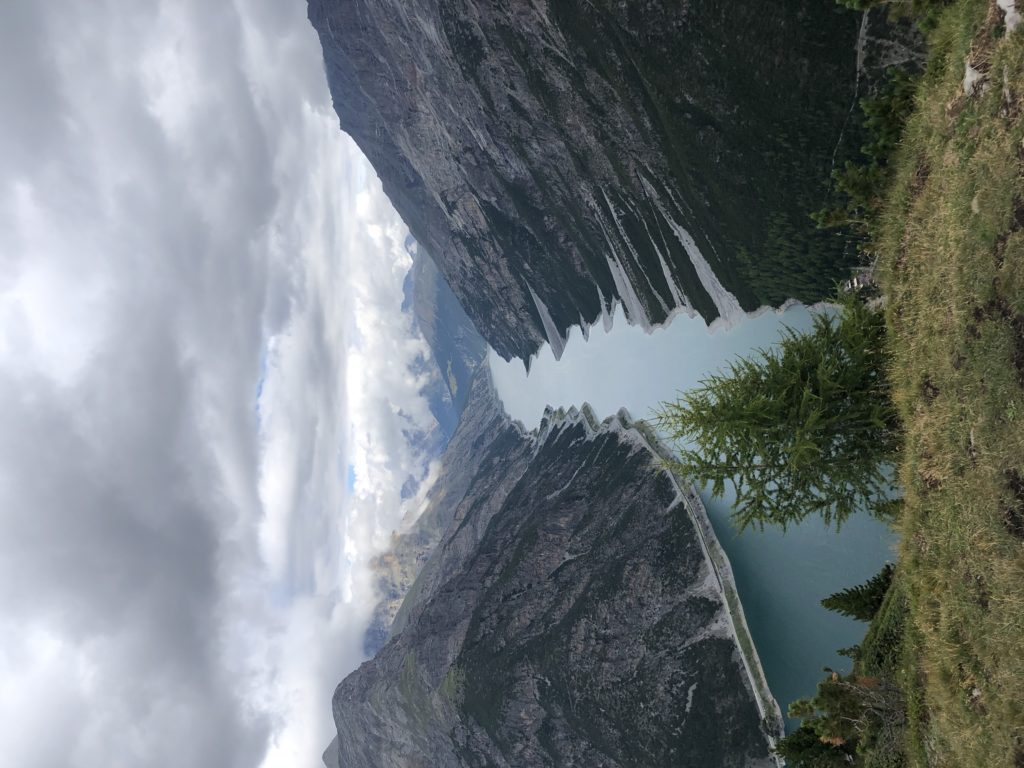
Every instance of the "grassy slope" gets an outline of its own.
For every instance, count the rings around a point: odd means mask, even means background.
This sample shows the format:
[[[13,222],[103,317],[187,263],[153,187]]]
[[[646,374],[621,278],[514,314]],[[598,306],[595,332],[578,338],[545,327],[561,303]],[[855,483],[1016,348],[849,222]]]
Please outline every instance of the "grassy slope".
[[[904,667],[916,680],[917,695],[910,695],[912,763],[951,768],[1024,766],[1024,234],[1024,28],[1006,37],[994,2],[963,0],[948,11],[935,33],[932,62],[919,95],[919,108],[908,125],[880,247],[881,273],[892,337],[894,394],[908,433],[900,474],[906,493],[900,572],[912,619],[908,630],[914,657]],[[967,58],[987,76],[982,94],[966,97],[961,86]]]

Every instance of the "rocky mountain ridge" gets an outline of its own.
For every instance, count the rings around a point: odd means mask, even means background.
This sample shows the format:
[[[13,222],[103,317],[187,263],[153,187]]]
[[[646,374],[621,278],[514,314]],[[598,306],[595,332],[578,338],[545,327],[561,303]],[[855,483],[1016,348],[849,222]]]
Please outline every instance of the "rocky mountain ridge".
[[[614,2],[610,0],[309,0],[309,15],[323,46],[327,76],[342,128],[353,137],[377,170],[395,207],[432,257],[481,333],[502,356],[528,358],[546,341],[559,356],[571,325],[587,327],[622,303],[629,321],[653,328],[681,310],[728,322],[763,304],[777,306],[790,297],[811,302],[827,296],[856,255],[848,239],[816,230],[808,215],[827,201],[830,172],[858,150],[857,104],[884,67],[915,54],[885,26],[883,13],[868,17],[842,10],[827,0],[734,0],[727,2]]]
[[[338,738],[328,756],[345,768],[432,766],[649,766],[668,765],[774,766],[768,750],[782,719],[765,686],[755,657],[744,658],[736,634],[745,631],[741,612],[730,611],[728,566],[698,503],[664,468],[650,434],[623,412],[599,424],[590,409],[547,412],[540,428],[529,434],[505,415],[485,369],[478,375],[461,424],[450,442],[428,511],[410,534],[436,540],[402,606],[390,639],[377,655],[340,683],[333,701]]]

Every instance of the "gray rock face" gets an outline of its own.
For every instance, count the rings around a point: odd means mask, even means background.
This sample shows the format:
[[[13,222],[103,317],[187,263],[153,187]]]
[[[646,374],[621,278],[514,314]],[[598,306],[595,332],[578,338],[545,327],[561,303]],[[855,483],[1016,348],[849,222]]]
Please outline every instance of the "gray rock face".
[[[403,604],[390,642],[338,686],[334,698],[338,765],[347,768],[595,766],[770,766],[769,738],[775,731],[773,702],[766,720],[742,658],[720,580],[674,479],[664,470],[642,431],[623,413],[598,425],[590,412],[548,413],[538,431],[528,434],[506,417],[482,369],[461,423],[446,452],[444,474],[436,485],[425,528],[443,532]]]
[[[309,0],[309,16],[321,38],[329,83],[340,120],[376,168],[394,205],[437,264],[484,338],[503,356],[527,358],[546,340],[558,356],[570,325],[592,323],[619,301],[632,322],[651,326],[681,307],[710,320],[790,299],[816,300],[828,295],[854,255],[847,239],[816,231],[809,218],[827,199],[830,172],[861,144],[854,105],[869,86],[871,70],[912,54],[862,27],[860,15],[839,10],[830,0],[730,0],[617,2],[613,0]],[[873,44],[886,55],[867,55]]]

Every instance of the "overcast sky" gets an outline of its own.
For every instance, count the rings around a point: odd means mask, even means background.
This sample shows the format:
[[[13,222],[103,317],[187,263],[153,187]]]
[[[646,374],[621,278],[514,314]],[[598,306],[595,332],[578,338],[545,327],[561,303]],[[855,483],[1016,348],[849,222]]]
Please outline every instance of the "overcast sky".
[[[403,514],[398,492],[406,475],[426,468],[404,442],[402,428],[431,422],[407,364],[425,349],[400,308],[406,233],[366,162],[337,126],[324,79],[320,48],[300,0],[14,0],[0,4],[0,475],[0,754],[5,765],[33,767],[314,766],[331,737],[330,696],[337,681],[360,660],[361,634],[370,601],[364,562]]]

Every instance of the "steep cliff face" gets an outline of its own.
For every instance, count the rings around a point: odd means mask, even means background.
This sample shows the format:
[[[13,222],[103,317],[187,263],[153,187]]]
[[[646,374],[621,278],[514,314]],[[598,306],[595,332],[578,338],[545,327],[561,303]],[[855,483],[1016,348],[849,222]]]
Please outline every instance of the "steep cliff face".
[[[617,2],[613,0],[309,0],[309,16],[323,44],[327,75],[342,128],[352,135],[374,165],[393,203],[441,270],[478,328],[500,355],[527,357],[546,339],[558,356],[570,325],[591,323],[621,301],[632,323],[658,324],[679,306],[713,319],[793,297],[810,301],[830,292],[853,252],[843,238],[816,232],[807,215],[825,202],[829,171],[859,145],[854,106],[877,68],[912,54],[827,0],[710,0],[706,2]]]
[[[502,413],[485,372],[480,373],[464,418],[446,453],[446,473],[437,483],[427,528],[443,531],[400,610],[394,635],[378,654],[339,684],[334,701],[339,767],[482,766],[757,766],[773,764],[768,749],[778,709],[758,695],[760,677],[748,672],[723,593],[723,570],[715,566],[683,493],[625,412],[598,425],[590,412],[548,413],[538,432],[525,433]]]

